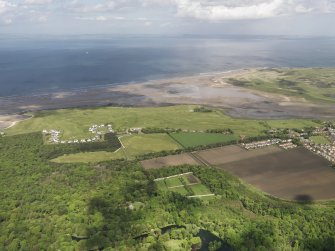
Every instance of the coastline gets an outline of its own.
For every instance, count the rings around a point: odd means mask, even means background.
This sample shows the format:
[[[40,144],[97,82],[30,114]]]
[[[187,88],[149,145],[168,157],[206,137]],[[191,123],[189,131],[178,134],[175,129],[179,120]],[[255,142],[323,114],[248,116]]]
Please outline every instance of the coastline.
[[[22,121],[24,121],[32,118],[34,116],[20,115],[12,114],[14,115],[0,115],[0,133],[2,130],[6,130],[8,129],[15,126],[18,123]]]
[[[239,118],[262,119],[307,118],[329,119],[335,118],[335,105],[331,104],[323,105],[310,103],[296,98],[253,90],[235,86],[225,82],[225,79],[243,74],[256,69],[265,69],[263,68],[251,68],[247,69],[230,70],[225,72],[207,73],[201,73],[190,76],[152,80],[140,83],[136,82],[125,84],[98,86],[77,89],[69,91],[60,91],[21,96],[0,97],[0,130],[10,126],[14,126],[13,122],[17,122],[27,118],[25,113],[46,110],[87,107],[110,106],[133,106],[137,107],[173,105],[182,104],[196,104],[224,108],[229,116]]]

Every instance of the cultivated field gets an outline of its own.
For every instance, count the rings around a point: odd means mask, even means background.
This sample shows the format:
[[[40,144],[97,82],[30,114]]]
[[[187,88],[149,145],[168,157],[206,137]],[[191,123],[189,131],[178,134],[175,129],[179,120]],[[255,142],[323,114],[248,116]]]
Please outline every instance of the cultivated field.
[[[335,198],[335,170],[329,166],[329,162],[318,156],[303,148],[298,148],[288,151],[281,151],[233,162],[219,164],[216,159],[216,166],[228,171],[264,191],[274,196],[285,199],[292,200],[326,200]]]
[[[194,159],[191,155],[190,155],[186,153],[184,154],[167,156],[165,157],[161,157],[148,160],[141,161],[142,166],[146,169],[159,168],[171,166],[177,166],[186,164],[189,165],[199,165],[198,161]]]
[[[208,145],[212,144],[229,142],[234,140],[238,140],[239,138],[238,136],[229,134],[227,135],[219,133],[200,133],[186,132],[183,132],[179,133],[171,133],[170,136],[176,140],[178,142],[184,147],[193,147],[203,145]]]
[[[330,168],[330,163],[321,157],[314,154],[303,148],[297,148],[289,150],[284,150],[276,146],[272,146],[248,151],[236,145],[194,152],[193,154],[203,163],[223,169],[237,176],[265,192],[279,198],[290,200],[298,200],[302,201],[335,199],[335,169]],[[169,156],[145,161],[141,164],[146,168],[156,168],[186,164],[192,164],[193,159],[186,153],[181,155]]]
[[[272,146],[260,149],[250,150],[249,151],[241,147],[236,145],[231,145],[233,146],[228,146],[217,148],[200,151],[193,153],[199,158],[210,165],[214,165],[214,166],[223,164],[240,160],[250,159],[251,158],[270,154],[283,151],[282,149],[276,146]]]

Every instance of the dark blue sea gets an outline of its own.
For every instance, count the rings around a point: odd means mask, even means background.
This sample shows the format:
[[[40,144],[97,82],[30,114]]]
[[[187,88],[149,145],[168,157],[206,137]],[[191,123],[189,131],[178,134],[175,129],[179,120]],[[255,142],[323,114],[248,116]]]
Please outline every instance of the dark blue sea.
[[[335,67],[335,38],[327,38],[248,36],[201,37],[197,36],[73,36],[66,37],[54,36],[38,36],[34,37],[15,35],[0,35],[0,96],[24,95],[42,92],[50,92],[60,90],[80,89],[94,86],[120,84],[130,82],[139,82],[152,79],[198,74],[208,72],[220,72],[235,69],[250,67]]]

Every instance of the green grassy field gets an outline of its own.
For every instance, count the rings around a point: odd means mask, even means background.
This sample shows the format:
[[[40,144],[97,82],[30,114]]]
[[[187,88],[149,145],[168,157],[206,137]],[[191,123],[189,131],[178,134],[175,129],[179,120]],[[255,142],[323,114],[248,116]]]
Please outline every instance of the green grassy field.
[[[225,129],[229,128],[233,130],[236,136],[232,135],[222,135],[201,133],[187,134],[175,134],[174,138],[183,145],[187,147],[198,145],[229,141],[238,137],[237,135],[250,136],[262,135],[264,131],[273,128],[302,128],[308,126],[317,126],[318,124],[310,120],[295,119],[289,120],[257,120],[235,119],[224,114],[222,110],[216,109],[209,113],[197,113],[192,111],[198,106],[190,105],[180,105],[178,106],[147,108],[127,108],[105,107],[90,109],[69,109],[50,111],[44,111],[35,114],[33,118],[21,122],[5,131],[7,135],[14,135],[53,129],[62,131],[61,139],[67,139],[91,137],[92,135],[88,130],[92,124],[112,124],[114,130],[121,131],[134,127],[178,128],[190,130]],[[68,163],[79,162],[97,162],[122,158],[132,159],[139,155],[166,150],[174,150],[182,147],[178,143],[169,136],[165,134],[141,134],[139,135],[124,136],[121,140],[125,147],[124,151],[113,153],[104,152],[71,154],[57,158],[54,162],[64,162]]]
[[[184,132],[180,133],[172,133],[169,135],[173,138],[183,146],[186,147],[191,147],[203,145],[208,145],[218,143],[222,143],[240,139],[239,138],[239,137],[235,135],[228,135],[212,133],[191,133]]]
[[[94,152],[81,153],[73,154],[69,154],[61,156],[52,160],[52,162],[59,163],[93,163],[110,160],[122,159],[126,158],[125,154],[123,149],[120,149],[117,153],[111,152],[104,152],[106,151]]]
[[[166,134],[142,134],[136,135],[126,136],[120,139],[124,146],[125,146],[125,150],[127,157],[133,158],[134,157],[148,153],[154,152],[158,152],[166,150],[175,150],[181,148],[177,143]]]
[[[177,186],[181,186],[183,185],[180,179],[182,178],[180,177],[171,177],[173,178],[169,178],[165,180],[165,183],[168,188],[174,187]]]
[[[197,195],[202,195],[211,194],[211,192],[205,185],[201,184],[198,184],[194,185],[190,186],[190,187],[196,196]]]
[[[288,119],[286,120],[270,120],[266,121],[270,128],[275,128],[282,129],[287,128],[291,129],[295,128],[314,127],[320,126],[319,125],[319,124],[310,120],[294,119]]]
[[[155,182],[158,188],[158,189],[163,190],[165,190],[167,188],[164,180],[160,180]]]
[[[187,176],[188,175],[183,175],[175,177],[174,177],[163,179],[165,180],[160,180],[156,181],[157,186],[160,190],[174,192],[178,193],[185,196],[196,195],[194,196],[200,195],[204,195],[211,194],[211,191],[203,184],[201,184],[201,181],[195,176],[193,177],[198,180],[199,184],[192,184],[188,181]],[[190,194],[188,190],[192,190],[192,194]],[[182,180],[186,182],[184,182],[180,181]],[[186,187],[183,185],[186,184]]]
[[[298,97],[315,102],[328,102],[335,103],[335,68],[298,68],[296,69],[273,69],[251,70],[247,73],[237,78],[226,80],[232,84],[240,86],[272,93],[275,93]]]
[[[310,139],[311,140],[316,144],[327,144],[331,142],[326,138],[327,137],[322,136],[311,136]]]
[[[130,108],[104,107],[88,109],[66,109],[50,111],[37,112],[33,118],[19,123],[13,127],[6,130],[7,135],[11,135],[54,129],[62,131],[62,139],[83,138],[93,136],[88,130],[92,124],[112,124],[113,128],[118,131],[134,127],[178,128],[190,130],[196,130],[219,129],[229,128],[233,130],[236,135],[254,136],[262,134],[264,130],[270,129],[265,126],[262,120],[234,119],[224,114],[222,110],[217,109],[209,113],[197,113],[192,110],[198,106],[191,105],[179,105],[179,106],[144,108]],[[300,127],[306,124],[313,124],[313,122],[306,120],[287,120],[286,122],[289,127]],[[277,120],[272,123],[279,123]]]
[[[108,160],[123,159],[121,158],[129,159],[133,159],[137,156],[153,152],[159,152],[165,150],[175,150],[181,148],[173,139],[166,134],[142,134],[140,135],[131,135],[122,137],[120,140],[123,144],[125,148],[120,150],[116,152],[103,152],[105,151],[73,154],[68,154],[57,158],[51,161],[58,163],[95,163]]]
[[[183,175],[182,178],[187,185],[193,184],[189,181],[188,176],[192,176],[198,183],[200,183],[199,179],[193,175],[191,174],[187,175]]]
[[[34,118],[20,123],[5,132],[9,135],[20,134],[28,132],[41,131],[44,129],[55,129],[63,131],[63,139],[68,139],[72,137],[82,137],[91,136],[87,129],[93,124],[98,124],[111,123],[116,130],[122,130],[133,127],[140,127],[177,128],[193,130],[199,130],[229,128],[234,128],[237,134],[258,135],[264,128],[258,121],[248,120],[234,119],[224,114],[219,110],[209,113],[196,113],[192,111],[196,106],[181,105],[183,106],[179,106],[148,108],[125,108],[107,107],[91,109],[70,109],[51,111],[46,111],[38,113]],[[249,125],[248,131],[244,126],[247,121]]]
[[[188,195],[188,191],[183,187],[176,187],[174,188],[169,188],[168,191],[178,193],[184,196],[187,196]]]

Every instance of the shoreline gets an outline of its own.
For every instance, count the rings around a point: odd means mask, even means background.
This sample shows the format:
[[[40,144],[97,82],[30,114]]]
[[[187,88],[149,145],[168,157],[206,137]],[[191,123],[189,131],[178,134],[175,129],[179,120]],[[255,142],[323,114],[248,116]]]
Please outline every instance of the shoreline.
[[[44,110],[50,110],[72,108],[80,108],[110,106],[126,106],[137,107],[160,106],[186,104],[202,105],[216,107],[224,109],[228,115],[237,118],[262,119],[287,119],[291,118],[322,119],[335,119],[335,104],[318,104],[305,101],[295,97],[282,95],[259,91],[231,85],[224,80],[228,78],[240,76],[254,70],[264,69],[269,67],[258,67],[256,68],[231,70],[222,72],[199,73],[191,76],[177,77],[124,84],[99,86],[48,93],[23,96],[0,97],[0,130],[5,127],[11,126],[13,122],[22,120],[22,118],[26,119],[26,113]],[[7,116],[7,120],[1,118]]]
[[[53,95],[54,94],[67,92],[69,93],[73,92],[75,93],[86,92],[92,90],[110,88],[120,87],[130,85],[141,84],[153,81],[167,81],[177,79],[195,77],[213,77],[220,74],[227,74],[244,70],[253,69],[262,69],[268,67],[257,67],[253,68],[246,68],[236,69],[224,71],[220,71],[206,72],[187,75],[181,74],[177,76],[160,78],[147,80],[143,81],[134,81],[115,83],[111,84],[97,85],[93,85],[85,87],[72,88],[66,89],[58,88],[60,89],[40,89],[30,93],[19,95],[12,95],[0,96],[0,99],[22,98],[25,97],[36,97]]]
[[[15,126],[17,123],[33,118],[33,116],[21,115],[13,114],[15,115],[0,115],[0,132],[4,131],[10,128]]]

